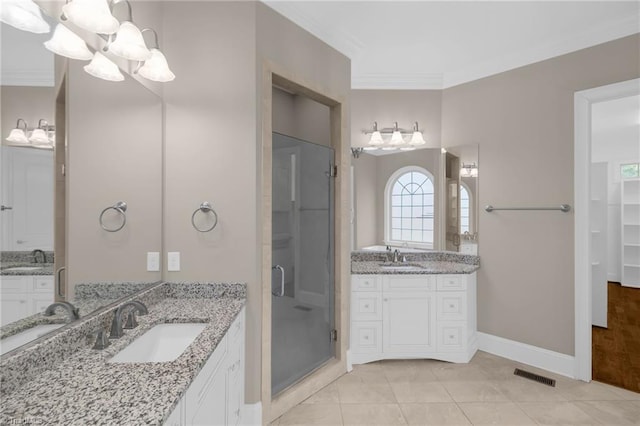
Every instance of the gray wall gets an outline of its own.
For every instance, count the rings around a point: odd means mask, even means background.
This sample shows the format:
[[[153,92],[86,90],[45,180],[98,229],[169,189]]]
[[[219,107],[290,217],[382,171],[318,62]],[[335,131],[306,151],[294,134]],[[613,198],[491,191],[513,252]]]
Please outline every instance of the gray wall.
[[[573,164],[574,92],[640,77],[640,36],[635,35],[444,90],[442,101],[442,138],[444,147],[478,142],[481,157],[479,205],[512,206],[573,204]],[[478,274],[478,325],[479,331],[567,354],[574,355],[574,215],[555,212],[486,212],[481,209],[479,220],[481,243],[482,266]]]

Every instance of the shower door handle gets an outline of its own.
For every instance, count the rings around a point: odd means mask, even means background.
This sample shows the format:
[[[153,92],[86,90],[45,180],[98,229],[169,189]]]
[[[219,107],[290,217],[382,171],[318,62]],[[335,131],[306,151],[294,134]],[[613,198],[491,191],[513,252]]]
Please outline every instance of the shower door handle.
[[[284,296],[285,291],[284,286],[284,278],[285,280],[284,273],[284,269],[281,265],[276,265],[272,267],[272,270],[279,270],[281,278],[280,283],[280,294],[276,293],[272,291],[272,294],[277,297],[281,297]]]

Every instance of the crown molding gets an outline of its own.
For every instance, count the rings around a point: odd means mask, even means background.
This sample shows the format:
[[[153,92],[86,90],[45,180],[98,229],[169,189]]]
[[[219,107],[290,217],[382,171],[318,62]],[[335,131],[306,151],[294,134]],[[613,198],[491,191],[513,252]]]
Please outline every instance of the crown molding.
[[[604,24],[559,40],[528,49],[524,49],[502,57],[478,63],[463,70],[445,73],[442,88],[444,89],[514,69],[563,55],[635,34],[640,32],[640,14],[627,16],[616,21]]]
[[[437,90],[442,89],[443,83],[443,75],[440,73],[410,73],[395,72],[393,73],[365,73],[352,75],[352,89],[379,89],[418,90]]]
[[[54,76],[52,72],[41,70],[11,70],[7,71],[3,70],[0,77],[0,85],[5,86],[28,86],[51,87],[55,86]]]
[[[351,59],[355,58],[364,49],[365,44],[350,33],[340,28],[329,28],[312,18],[305,11],[303,2],[263,1],[266,5],[277,12],[312,34],[322,41],[346,56]]]

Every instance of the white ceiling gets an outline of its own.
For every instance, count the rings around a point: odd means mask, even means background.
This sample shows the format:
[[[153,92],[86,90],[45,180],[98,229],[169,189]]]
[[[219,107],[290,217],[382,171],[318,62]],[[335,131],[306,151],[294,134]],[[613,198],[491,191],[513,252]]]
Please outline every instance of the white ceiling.
[[[360,89],[442,89],[640,32],[640,1],[373,1],[291,1],[263,0],[266,4],[350,58],[352,62],[352,88]]]

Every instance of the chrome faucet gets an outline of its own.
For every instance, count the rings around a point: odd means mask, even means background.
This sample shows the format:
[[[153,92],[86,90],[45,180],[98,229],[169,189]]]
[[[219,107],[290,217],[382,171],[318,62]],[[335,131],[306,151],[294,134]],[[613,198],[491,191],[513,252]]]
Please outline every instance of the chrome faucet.
[[[141,302],[137,301],[131,301],[125,303],[119,307],[115,311],[111,327],[109,338],[113,339],[122,337],[124,335],[123,330],[122,317],[125,309],[130,307],[140,315],[148,314],[148,310],[146,306]],[[133,328],[138,324],[135,321],[135,316],[131,316],[132,319],[128,321],[129,328]]]
[[[31,253],[32,258],[33,256],[34,262],[35,263],[46,263],[46,255],[44,251],[40,249],[34,249]],[[41,255],[42,262],[38,262],[38,255]]]
[[[70,303],[65,301],[61,302],[56,302],[52,304],[47,307],[43,314],[45,316],[50,316],[54,315],[56,308],[62,307],[68,312],[69,322],[79,319],[79,310]]]
[[[395,263],[399,262],[400,260],[400,253],[398,249],[396,249],[393,253],[393,257],[392,262]]]

